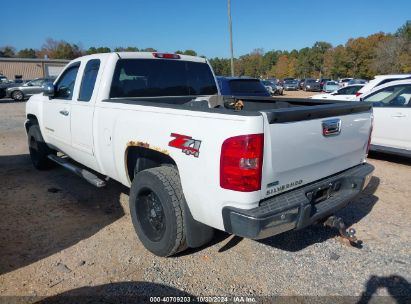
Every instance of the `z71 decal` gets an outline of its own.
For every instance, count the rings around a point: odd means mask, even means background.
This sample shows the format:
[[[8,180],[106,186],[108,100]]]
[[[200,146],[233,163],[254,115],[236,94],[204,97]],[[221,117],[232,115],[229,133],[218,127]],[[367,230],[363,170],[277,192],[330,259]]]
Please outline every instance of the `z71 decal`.
[[[169,146],[177,148],[183,150],[181,151],[187,155],[193,155],[193,156],[198,158],[200,153],[199,149],[201,144],[200,140],[193,139],[192,137],[184,135],[177,134],[175,133],[171,133],[170,137],[175,137],[175,139],[174,139],[169,142]]]

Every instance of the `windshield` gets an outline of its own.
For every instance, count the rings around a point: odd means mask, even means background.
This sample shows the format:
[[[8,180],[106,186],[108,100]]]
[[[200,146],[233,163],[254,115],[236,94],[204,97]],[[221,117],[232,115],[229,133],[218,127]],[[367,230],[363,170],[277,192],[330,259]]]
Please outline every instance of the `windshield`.
[[[329,85],[333,85],[334,86],[338,85],[337,82],[333,81],[329,81],[325,84]]]
[[[214,77],[208,64],[188,61],[155,59],[119,59],[116,65],[111,86],[110,98],[123,97],[153,97],[176,96],[211,95],[217,94],[217,89]]]
[[[259,80],[251,79],[239,79],[237,80],[230,80],[229,82],[230,90],[235,93],[239,94],[243,94],[245,95],[248,93],[266,93],[266,90]]]

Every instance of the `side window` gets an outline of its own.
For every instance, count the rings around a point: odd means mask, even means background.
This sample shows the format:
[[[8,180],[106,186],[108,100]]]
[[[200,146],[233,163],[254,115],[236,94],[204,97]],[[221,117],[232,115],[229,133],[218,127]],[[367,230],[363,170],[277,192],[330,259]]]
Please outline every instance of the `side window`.
[[[100,65],[100,60],[96,59],[91,59],[93,60],[88,61],[86,65],[82,79],[79,96],[78,100],[81,101],[90,101],[90,100],[92,96],[96,80]]]
[[[349,88],[342,88],[338,90],[337,89],[337,94],[335,95],[346,95],[348,90],[347,89]]]
[[[56,93],[55,98],[62,99],[71,100],[73,95],[74,86],[77,74],[80,64],[78,63],[68,68],[60,78],[57,83],[56,86]]]
[[[411,85],[398,85],[396,86],[388,87],[378,91],[375,93],[369,96],[364,99],[365,102],[373,102],[374,106],[393,107],[402,107],[411,106],[410,102],[411,96]]]
[[[30,86],[41,86],[43,84],[43,80],[42,79],[39,79],[31,81],[27,84]]]

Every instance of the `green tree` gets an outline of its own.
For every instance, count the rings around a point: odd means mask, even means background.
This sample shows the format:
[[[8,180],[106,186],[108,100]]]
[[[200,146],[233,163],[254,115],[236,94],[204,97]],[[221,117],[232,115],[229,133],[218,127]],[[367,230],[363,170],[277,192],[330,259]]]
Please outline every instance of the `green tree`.
[[[137,52],[140,50],[136,47],[133,47],[129,46],[125,48],[123,47],[117,47],[113,50],[116,52]]]
[[[26,49],[22,49],[17,53],[17,57],[22,58],[36,58],[37,56],[37,51],[31,48],[24,48]]]
[[[210,63],[214,71],[215,75],[222,76],[230,76],[231,71],[230,60],[225,58],[220,58],[217,57],[209,59],[209,63]]]
[[[100,47],[96,48],[94,47],[90,47],[86,52],[87,55],[99,53],[110,53],[111,51],[111,49],[107,47]]]
[[[157,50],[153,48],[152,48],[148,47],[150,48],[145,48],[140,51],[144,52],[157,52]]]
[[[187,50],[183,51],[179,50],[174,53],[176,54],[180,54],[184,55],[197,56],[197,53],[193,50]]]
[[[5,57],[7,58],[14,57],[16,52],[15,48],[11,46],[5,46],[0,48],[0,57]]]
[[[310,50],[308,55],[309,57],[309,62],[313,69],[314,75],[312,76],[321,78],[323,76],[324,64],[324,55],[327,51],[329,49],[333,47],[330,43],[326,42],[318,41],[320,42],[315,42],[313,46]]]
[[[63,40],[59,41],[49,38],[48,38],[42,47],[41,51],[39,53],[41,58],[46,55],[50,58],[57,59],[68,59],[70,60],[82,56],[83,52],[77,44],[71,44]]]
[[[297,61],[296,72],[297,76],[303,78],[307,78],[311,76],[313,72],[313,68],[310,62],[310,56],[309,58],[310,52],[310,48],[306,47],[299,51]]]

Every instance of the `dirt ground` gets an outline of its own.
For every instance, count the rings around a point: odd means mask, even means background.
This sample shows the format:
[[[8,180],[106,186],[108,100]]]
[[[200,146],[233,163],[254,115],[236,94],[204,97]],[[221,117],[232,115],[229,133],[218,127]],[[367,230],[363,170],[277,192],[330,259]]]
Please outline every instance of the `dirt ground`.
[[[316,225],[300,231],[293,231],[261,241],[248,240],[218,232],[211,243],[199,249],[190,250],[172,258],[158,258],[146,251],[136,237],[128,212],[128,188],[111,181],[106,189],[99,190],[62,168],[56,168],[50,171],[36,171],[30,163],[23,124],[25,103],[15,103],[5,100],[0,101],[0,303],[18,299],[23,303],[50,297],[54,299],[71,295],[120,296],[156,295],[259,296],[356,296],[366,303],[375,296],[384,295],[388,302],[406,303],[404,296],[411,297],[411,189],[411,160],[372,153],[369,162],[377,168],[368,188],[346,208],[337,214],[355,228],[364,245],[360,250],[343,243],[334,231]]]

